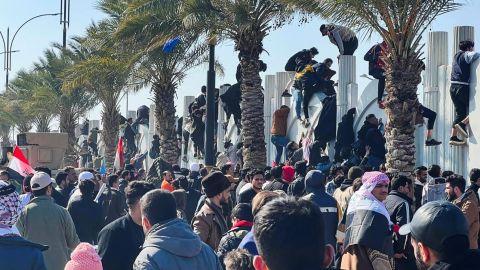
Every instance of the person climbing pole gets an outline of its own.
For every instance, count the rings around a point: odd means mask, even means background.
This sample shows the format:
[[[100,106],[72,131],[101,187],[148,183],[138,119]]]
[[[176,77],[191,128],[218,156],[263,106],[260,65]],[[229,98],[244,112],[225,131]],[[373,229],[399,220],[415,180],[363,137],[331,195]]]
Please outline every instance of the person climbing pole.
[[[369,74],[373,77],[378,80],[377,97],[377,102],[380,109],[385,109],[383,98],[383,96],[385,89],[385,63],[382,58],[383,58],[388,49],[388,47],[385,41],[376,44],[370,48],[368,52],[364,55],[364,60],[369,62]],[[424,118],[427,118],[427,131],[425,145],[428,146],[434,146],[439,145],[443,142],[438,141],[433,138],[433,130],[437,114],[437,113],[424,106],[420,103],[419,112]]]
[[[472,63],[480,57],[479,53],[474,51],[474,42],[467,40],[459,42],[459,50],[455,55],[453,60],[451,76],[451,81],[450,94],[455,110],[455,118],[452,125],[451,136],[449,143],[451,145],[465,145],[466,141],[465,139],[469,137],[466,126],[469,124],[469,119],[468,114],[469,110],[470,76],[471,71],[470,67]],[[459,133],[464,139],[457,138]]]

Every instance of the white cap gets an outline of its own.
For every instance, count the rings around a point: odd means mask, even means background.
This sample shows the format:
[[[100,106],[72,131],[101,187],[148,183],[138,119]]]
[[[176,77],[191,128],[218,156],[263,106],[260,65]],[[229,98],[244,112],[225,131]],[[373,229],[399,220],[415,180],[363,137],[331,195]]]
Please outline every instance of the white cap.
[[[95,180],[95,176],[90,172],[89,171],[85,171],[81,173],[80,173],[78,178],[80,182],[81,181],[93,181]]]
[[[31,185],[31,189],[34,191],[40,190],[44,188],[53,183],[53,181],[52,179],[47,173],[43,172],[36,172],[33,176],[30,183]]]
[[[198,163],[192,163],[190,166],[190,171],[197,172],[199,171],[200,167]]]

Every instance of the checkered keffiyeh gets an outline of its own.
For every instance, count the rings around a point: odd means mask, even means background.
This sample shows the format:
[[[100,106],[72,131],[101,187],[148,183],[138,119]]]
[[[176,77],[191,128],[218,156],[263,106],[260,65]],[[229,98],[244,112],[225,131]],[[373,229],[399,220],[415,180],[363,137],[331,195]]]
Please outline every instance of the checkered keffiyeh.
[[[14,186],[3,181],[0,181],[0,228],[9,228],[13,226],[16,222],[21,212],[22,207],[18,193],[15,190]]]

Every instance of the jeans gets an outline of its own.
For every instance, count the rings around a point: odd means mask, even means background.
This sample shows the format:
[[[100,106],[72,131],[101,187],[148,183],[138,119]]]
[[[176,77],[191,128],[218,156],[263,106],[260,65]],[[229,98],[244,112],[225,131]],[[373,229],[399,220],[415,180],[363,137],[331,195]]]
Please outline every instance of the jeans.
[[[377,100],[380,101],[382,101],[385,88],[385,77],[383,76],[378,78],[379,82],[378,83],[378,89],[377,87],[378,95]]]
[[[284,136],[272,135],[271,140],[271,142],[275,145],[276,149],[276,153],[275,160],[276,164],[279,164],[285,147],[286,147],[289,142],[288,138]]]
[[[298,119],[301,119],[302,111],[302,105],[303,95],[301,90],[294,88],[293,87],[293,91],[292,91],[295,103],[295,109],[296,115]]]
[[[468,116],[469,104],[469,85],[455,84],[454,82],[451,86],[450,91],[451,98],[453,102],[455,109],[455,118],[452,126],[455,127],[454,126],[462,121]]]

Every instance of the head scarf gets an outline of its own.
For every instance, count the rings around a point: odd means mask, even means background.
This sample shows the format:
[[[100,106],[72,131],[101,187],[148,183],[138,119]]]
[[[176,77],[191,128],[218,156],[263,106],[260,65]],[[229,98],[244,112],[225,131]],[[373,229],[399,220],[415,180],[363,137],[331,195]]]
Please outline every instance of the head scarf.
[[[362,180],[363,186],[357,191],[356,191],[350,200],[348,207],[347,214],[354,212],[357,210],[367,210],[374,211],[386,217],[390,224],[391,223],[389,214],[384,204],[375,198],[371,192],[372,192],[376,185],[385,183],[388,184],[390,180],[386,174],[376,171],[372,172],[367,172],[362,176]]]
[[[16,222],[21,213],[22,207],[20,199],[18,194],[15,190],[14,186],[3,181],[0,181],[0,228],[9,228],[13,226]]]

